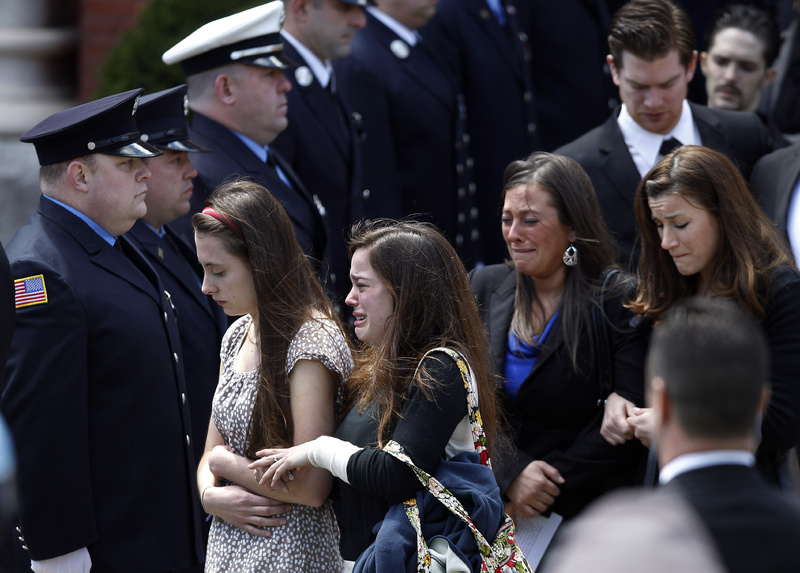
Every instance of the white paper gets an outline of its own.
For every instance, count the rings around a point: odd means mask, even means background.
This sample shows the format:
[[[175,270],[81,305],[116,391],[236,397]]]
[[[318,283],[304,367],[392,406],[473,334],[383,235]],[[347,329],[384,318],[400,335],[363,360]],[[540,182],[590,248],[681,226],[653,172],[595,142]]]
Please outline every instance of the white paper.
[[[536,569],[562,521],[562,516],[552,512],[549,517],[539,516],[527,519],[518,517],[515,522],[516,528],[515,539],[517,544],[521,549],[532,569]]]

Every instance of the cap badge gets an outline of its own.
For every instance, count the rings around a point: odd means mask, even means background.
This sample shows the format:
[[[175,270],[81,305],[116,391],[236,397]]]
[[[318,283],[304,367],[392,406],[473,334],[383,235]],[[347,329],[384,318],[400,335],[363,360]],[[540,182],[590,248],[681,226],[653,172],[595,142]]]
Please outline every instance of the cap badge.
[[[311,71],[307,66],[301,66],[295,69],[295,78],[297,82],[300,86],[305,87],[309,86],[313,81],[313,75]]]
[[[134,101],[131,115],[135,115],[136,112],[138,108],[140,96],[137,96]]]
[[[390,49],[395,56],[401,59],[405,59],[409,57],[410,51],[410,47],[403,40],[397,39],[392,41],[390,45]]]
[[[185,94],[183,98],[183,113],[184,117],[188,117],[190,111],[188,94]]]

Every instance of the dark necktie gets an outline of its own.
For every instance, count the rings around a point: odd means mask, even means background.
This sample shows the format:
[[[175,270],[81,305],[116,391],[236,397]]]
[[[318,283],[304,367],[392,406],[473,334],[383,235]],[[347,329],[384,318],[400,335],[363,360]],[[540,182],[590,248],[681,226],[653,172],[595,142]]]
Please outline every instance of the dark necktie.
[[[659,153],[662,157],[667,155],[671,152],[676,148],[682,145],[682,143],[674,137],[670,137],[670,138],[663,141],[660,148]]]
[[[176,242],[166,233],[162,237],[164,242],[172,252],[174,256],[173,259],[177,259],[184,270],[188,271],[188,272],[199,286],[202,287],[202,282],[189,263],[184,257],[180,248]]]
[[[273,169],[281,180],[289,187],[291,188],[293,187],[287,176],[276,160],[274,154],[271,150],[267,150],[267,154],[265,163]]]
[[[327,85],[324,89],[330,97],[333,104],[336,109],[336,113],[340,129],[341,129],[345,140],[349,146],[350,130],[348,122],[348,118],[346,110],[338,94],[336,87],[334,74],[331,73],[329,81]]]

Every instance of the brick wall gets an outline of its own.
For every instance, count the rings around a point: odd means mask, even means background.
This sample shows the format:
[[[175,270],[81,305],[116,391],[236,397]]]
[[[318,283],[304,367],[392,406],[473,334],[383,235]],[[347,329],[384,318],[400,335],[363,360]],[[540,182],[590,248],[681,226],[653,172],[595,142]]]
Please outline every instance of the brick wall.
[[[78,101],[83,102],[90,100],[98,84],[96,71],[108,52],[114,47],[125,32],[135,24],[140,10],[149,0],[81,0],[79,23],[79,30]]]

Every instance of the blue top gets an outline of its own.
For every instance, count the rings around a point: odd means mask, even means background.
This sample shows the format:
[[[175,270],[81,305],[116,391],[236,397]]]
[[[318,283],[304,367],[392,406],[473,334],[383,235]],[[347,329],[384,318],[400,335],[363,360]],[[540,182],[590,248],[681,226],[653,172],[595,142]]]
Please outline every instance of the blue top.
[[[557,310],[549,320],[540,336],[534,336],[534,346],[520,339],[511,329],[509,332],[504,374],[505,388],[511,398],[515,400],[518,389],[530,373],[540,352],[540,349],[560,312]]]

